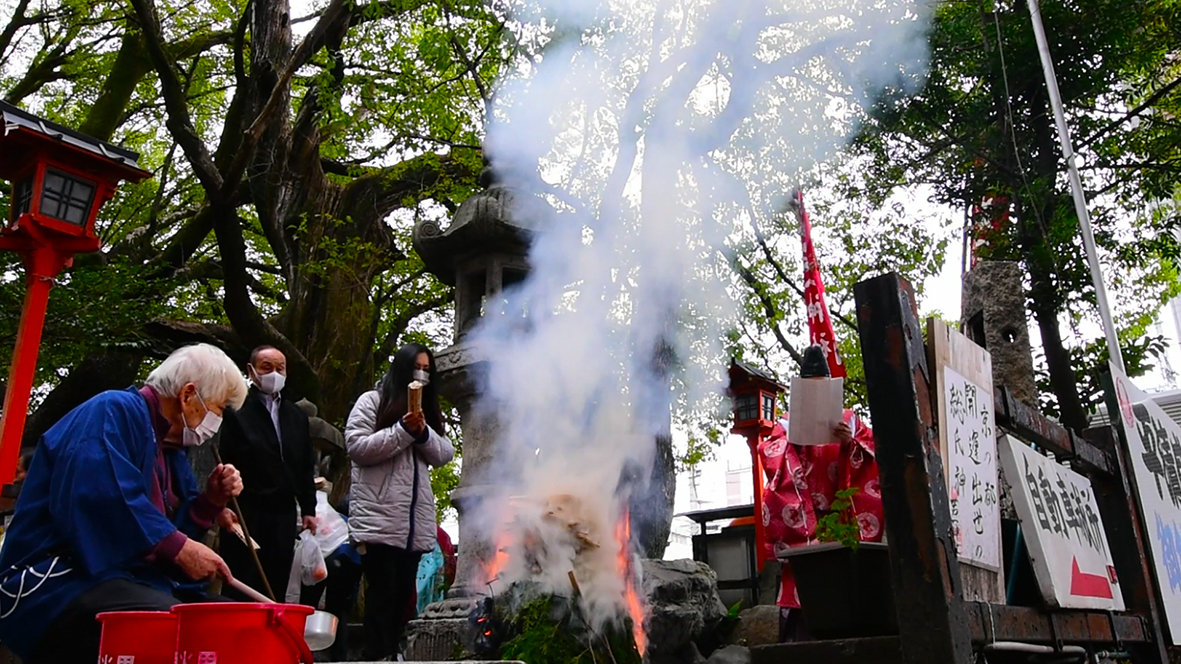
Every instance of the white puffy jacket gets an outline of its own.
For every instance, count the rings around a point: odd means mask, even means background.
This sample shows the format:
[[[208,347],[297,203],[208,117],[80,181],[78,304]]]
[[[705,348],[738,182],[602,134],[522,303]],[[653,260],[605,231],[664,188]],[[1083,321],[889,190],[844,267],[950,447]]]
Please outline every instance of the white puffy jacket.
[[[436,510],[429,474],[430,468],[444,465],[454,457],[454,447],[448,439],[427,427],[428,435],[425,441],[416,443],[413,435],[398,422],[391,427],[376,430],[376,423],[381,394],[377,390],[367,392],[359,398],[349,416],[345,432],[347,450],[353,464],[349,516],[350,537],[356,542],[383,544],[417,552],[430,552],[436,543]]]

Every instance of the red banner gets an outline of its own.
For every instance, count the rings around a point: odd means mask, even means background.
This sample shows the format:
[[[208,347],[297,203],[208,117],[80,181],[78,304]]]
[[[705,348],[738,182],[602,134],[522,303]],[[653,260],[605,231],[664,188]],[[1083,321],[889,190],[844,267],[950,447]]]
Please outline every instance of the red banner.
[[[797,191],[796,195],[799,206],[804,260],[804,299],[807,313],[810,342],[821,346],[825,353],[832,378],[845,377],[847,373],[838,352],[833,326],[824,297],[824,287],[811,235],[810,221],[804,205],[802,192]]]

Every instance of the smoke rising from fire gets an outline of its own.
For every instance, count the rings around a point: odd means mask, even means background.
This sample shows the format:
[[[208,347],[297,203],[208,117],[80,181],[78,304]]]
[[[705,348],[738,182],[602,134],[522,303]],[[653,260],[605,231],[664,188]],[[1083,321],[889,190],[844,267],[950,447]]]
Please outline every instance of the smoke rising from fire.
[[[751,218],[765,220],[778,212],[802,173],[834,155],[872,104],[883,96],[911,93],[922,83],[926,60],[925,34],[934,5],[914,0],[534,0],[514,3],[515,32],[525,43],[542,47],[541,56],[523,61],[500,85],[485,144],[495,169],[506,184],[548,203],[538,225],[528,280],[509,290],[468,337],[490,362],[479,406],[495,414],[500,426],[494,460],[480,484],[492,483],[499,495],[465,515],[464,534],[496,541],[504,550],[497,568],[501,583],[529,577],[558,592],[569,593],[572,565],[593,618],[606,623],[625,611],[613,537],[628,497],[619,491],[621,474],[647,478],[654,458],[654,436],[668,433],[670,407],[717,402],[727,360],[720,343],[737,314],[727,253],[743,246]]]

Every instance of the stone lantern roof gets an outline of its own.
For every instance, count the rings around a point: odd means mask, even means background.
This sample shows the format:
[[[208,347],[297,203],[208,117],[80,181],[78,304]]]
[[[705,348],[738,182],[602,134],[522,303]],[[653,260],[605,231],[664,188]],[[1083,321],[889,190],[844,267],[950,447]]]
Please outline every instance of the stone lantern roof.
[[[449,225],[444,229],[434,220],[420,221],[413,230],[413,245],[423,260],[428,271],[450,286],[455,286],[458,268],[474,256],[497,254],[520,256],[526,255],[541,218],[537,200],[500,182],[487,162],[478,182],[486,189],[472,195],[460,205]]]

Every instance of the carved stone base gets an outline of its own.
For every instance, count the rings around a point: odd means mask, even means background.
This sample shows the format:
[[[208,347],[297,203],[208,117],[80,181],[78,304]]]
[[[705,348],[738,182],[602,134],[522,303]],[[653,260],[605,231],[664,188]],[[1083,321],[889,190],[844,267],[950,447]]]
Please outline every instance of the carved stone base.
[[[476,608],[477,597],[453,597],[428,605],[420,617],[406,625],[408,644],[405,656],[407,661],[456,661],[471,656],[467,650],[470,639],[468,619],[472,611]]]

